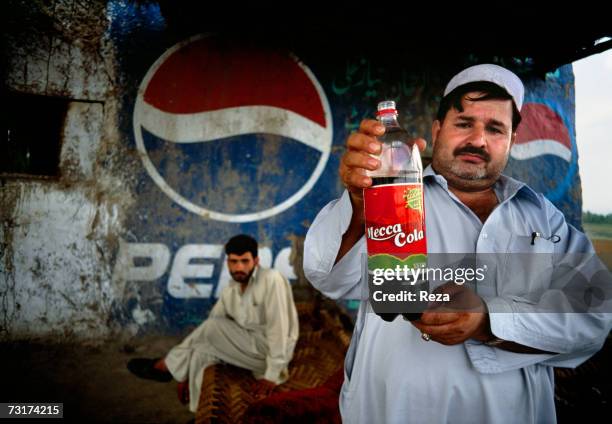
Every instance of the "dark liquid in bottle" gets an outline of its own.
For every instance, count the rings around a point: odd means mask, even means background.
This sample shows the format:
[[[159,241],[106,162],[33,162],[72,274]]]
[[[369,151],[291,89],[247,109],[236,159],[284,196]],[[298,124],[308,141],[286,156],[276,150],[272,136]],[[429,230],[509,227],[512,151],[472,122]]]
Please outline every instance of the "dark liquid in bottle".
[[[422,179],[419,177],[419,173],[415,171],[401,171],[395,175],[387,176],[372,176],[372,186],[388,185],[393,184],[413,184],[422,183]],[[386,128],[385,134],[378,140],[391,144],[391,148],[406,149],[406,143],[412,149],[412,145],[409,141],[409,137],[406,131],[398,127]],[[388,313],[376,312],[377,315],[387,322],[393,321],[400,314],[396,313]],[[403,313],[401,314],[406,320],[413,321],[419,319],[421,315],[420,311],[413,313]],[[420,282],[419,285],[423,284],[428,287],[428,282]],[[391,155],[394,154],[392,149]]]
[[[388,185],[393,184],[415,184],[423,182],[419,178],[417,172],[402,172],[395,176],[380,176],[372,177],[372,186]]]
[[[409,184],[422,183],[421,179],[418,176],[418,172],[409,171],[405,171],[394,176],[372,177],[373,182],[372,186],[376,186],[394,184]],[[394,321],[399,314],[397,313],[380,313],[376,312],[376,314],[384,320],[388,322]],[[412,321],[417,320],[421,317],[421,313],[414,312],[416,313],[402,313],[401,315],[407,320]],[[428,287],[428,282],[421,282],[417,285],[424,287]]]

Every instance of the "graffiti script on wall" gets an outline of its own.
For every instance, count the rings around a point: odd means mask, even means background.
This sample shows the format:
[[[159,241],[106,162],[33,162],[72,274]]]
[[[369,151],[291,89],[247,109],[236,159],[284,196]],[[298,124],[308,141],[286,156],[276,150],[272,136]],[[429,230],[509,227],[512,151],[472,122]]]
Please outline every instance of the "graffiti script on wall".
[[[365,119],[372,119],[375,115],[376,103],[384,98],[396,99],[413,97],[419,82],[416,75],[405,69],[397,70],[397,75],[390,77],[390,72],[385,68],[364,57],[359,57],[347,60],[344,72],[334,78],[332,82],[332,92],[340,98],[346,98],[349,104],[344,126],[345,130],[349,132],[357,130],[361,121]]]

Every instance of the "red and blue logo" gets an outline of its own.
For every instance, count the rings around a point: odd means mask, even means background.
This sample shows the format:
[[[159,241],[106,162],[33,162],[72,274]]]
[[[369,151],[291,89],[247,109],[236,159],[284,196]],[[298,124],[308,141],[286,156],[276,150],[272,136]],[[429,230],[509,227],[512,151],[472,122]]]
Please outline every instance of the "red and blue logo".
[[[518,128],[515,142],[511,150],[510,155],[513,159],[527,163],[533,168],[534,164],[530,160],[537,160],[538,164],[532,176],[520,178],[529,180],[531,185],[538,191],[542,192],[552,201],[556,201],[566,195],[567,191],[574,182],[574,177],[577,171],[577,160],[572,134],[569,129],[569,123],[564,119],[564,115],[556,111],[552,105],[541,102],[531,102],[524,105],[521,112],[522,121]]]
[[[521,113],[522,117],[522,122],[518,128],[516,140],[511,151],[511,156],[516,159],[521,160],[529,159],[544,155],[551,155],[559,157],[569,163],[572,157],[571,141],[568,129],[565,125],[561,117],[548,106],[540,103],[528,103],[524,105]]]
[[[307,66],[291,53],[252,47],[239,46],[212,36],[195,36],[170,48],[151,67],[141,83],[134,108],[133,127],[137,148],[146,170],[157,186],[179,206],[205,218],[235,223],[256,221],[274,216],[293,206],[311,190],[323,171],[330,155],[333,129],[329,103],[321,85]]]

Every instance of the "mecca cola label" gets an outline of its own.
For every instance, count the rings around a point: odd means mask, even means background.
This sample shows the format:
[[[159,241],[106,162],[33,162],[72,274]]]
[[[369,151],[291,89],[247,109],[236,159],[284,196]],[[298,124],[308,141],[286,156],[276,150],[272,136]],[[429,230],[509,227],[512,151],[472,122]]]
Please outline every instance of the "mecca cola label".
[[[427,250],[426,241],[423,187],[422,183],[381,184],[364,190],[365,227],[367,248],[368,281],[370,289],[370,299],[374,307],[374,311],[386,319],[380,312],[393,313],[392,321],[398,313],[403,313],[407,319],[416,319],[419,317],[411,313],[423,311],[421,306],[415,304],[411,306],[409,302],[383,302],[376,305],[372,300],[373,290],[399,296],[403,293],[416,290],[426,282],[415,279],[415,273],[411,269],[425,268],[427,263]],[[382,298],[380,293],[376,292],[375,300]],[[421,309],[415,312],[414,307]],[[411,318],[405,315],[413,315]]]

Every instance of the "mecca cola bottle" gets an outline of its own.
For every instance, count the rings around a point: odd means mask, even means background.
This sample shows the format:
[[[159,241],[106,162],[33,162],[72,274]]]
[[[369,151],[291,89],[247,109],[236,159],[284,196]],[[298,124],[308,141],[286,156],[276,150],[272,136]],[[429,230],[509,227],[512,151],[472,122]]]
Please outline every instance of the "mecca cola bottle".
[[[371,187],[364,190],[365,229],[368,259],[368,284],[370,291],[370,299],[374,312],[387,321],[392,321],[401,313],[406,320],[417,320],[428,303],[420,301],[419,292],[428,289],[428,283],[423,276],[427,260],[422,165],[419,149],[398,122],[398,116],[395,101],[383,101],[378,104],[377,120],[385,126],[385,134],[377,138],[382,144],[382,150],[378,158],[382,163],[376,171],[367,171],[373,182]],[[415,272],[420,268],[422,274]]]

